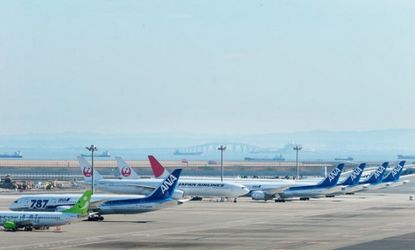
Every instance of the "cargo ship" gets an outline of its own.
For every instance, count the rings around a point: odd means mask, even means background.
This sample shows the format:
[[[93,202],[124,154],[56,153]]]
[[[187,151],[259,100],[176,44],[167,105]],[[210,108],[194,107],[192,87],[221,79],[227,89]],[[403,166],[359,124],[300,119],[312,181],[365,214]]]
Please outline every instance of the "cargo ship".
[[[12,154],[0,154],[0,158],[23,158],[23,157],[20,151],[17,151]]]
[[[397,155],[398,159],[415,159],[415,155]]]
[[[352,157],[338,157],[333,159],[336,161],[352,161],[355,159]]]

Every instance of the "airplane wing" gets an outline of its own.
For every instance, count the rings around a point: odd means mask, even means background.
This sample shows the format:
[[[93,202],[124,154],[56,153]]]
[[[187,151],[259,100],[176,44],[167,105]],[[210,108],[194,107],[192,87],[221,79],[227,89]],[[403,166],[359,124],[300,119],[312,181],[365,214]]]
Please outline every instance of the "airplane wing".
[[[400,176],[400,180],[405,180],[406,182],[406,180],[410,181],[411,180],[415,180],[415,174],[409,174],[407,175],[402,175]]]
[[[189,198],[185,199],[177,200],[177,204],[180,205],[191,200],[192,200],[192,198]]]
[[[269,195],[272,195],[270,196],[284,192],[284,191],[290,187],[287,186],[283,186],[285,187],[273,188],[265,188],[261,190],[263,191]]]
[[[110,199],[104,199],[102,200],[94,201],[93,203],[91,200],[89,208],[91,211],[95,211],[99,209],[100,205],[104,203]]]
[[[157,187],[148,186],[144,185],[132,184],[127,184],[128,186],[132,186],[137,188],[137,192],[141,193],[142,194],[149,194],[157,188]]]

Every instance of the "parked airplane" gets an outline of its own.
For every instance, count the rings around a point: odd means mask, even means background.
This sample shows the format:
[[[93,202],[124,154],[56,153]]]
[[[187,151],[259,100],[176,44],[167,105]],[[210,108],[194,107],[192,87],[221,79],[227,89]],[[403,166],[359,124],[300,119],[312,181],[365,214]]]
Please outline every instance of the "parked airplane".
[[[178,202],[172,198],[173,193],[176,188],[179,177],[180,177],[181,169],[176,169],[172,174],[166,177],[159,187],[146,197],[135,195],[118,195],[96,194],[92,195],[90,211],[94,212],[89,215],[89,220],[103,220],[102,214],[127,214],[148,212],[160,209],[172,205],[178,204]],[[45,195],[26,195],[19,198],[10,205],[10,209],[14,211],[55,211],[64,209],[73,204],[74,199],[79,198],[80,195],[76,194],[47,194]]]
[[[233,198],[235,199],[249,192],[249,190],[244,186],[240,184],[225,181],[223,182],[216,180],[190,180],[179,180],[178,189],[180,189],[175,191],[174,198],[179,200],[183,199],[183,195],[195,197],[222,197]],[[101,175],[96,171],[94,170],[95,177],[94,178],[95,187],[101,190],[113,193],[128,194],[147,194],[153,191],[163,181],[159,179],[103,179]],[[92,179],[92,171],[89,163],[82,157],[78,157],[85,182],[91,183]]]
[[[261,200],[265,201],[273,199],[286,189],[292,186],[299,185],[310,185],[317,182],[314,180],[294,180],[272,179],[263,180],[253,179],[229,178],[226,178],[226,180],[241,184],[247,187],[250,191],[249,196],[254,200]],[[155,177],[159,177],[164,176],[169,173],[157,160],[154,156],[150,155],[148,157]],[[193,177],[193,179],[197,179],[199,177]]]
[[[91,198],[92,191],[86,190],[76,203],[75,205],[60,212],[38,212],[16,211],[0,211],[0,223],[4,228],[6,230],[10,230],[15,231],[20,228],[23,228],[27,231],[32,231],[33,228],[38,229],[47,229],[51,226],[59,226],[75,222],[88,215],[88,210]]]
[[[344,167],[344,163],[341,163],[331,171],[329,175],[319,183],[315,185],[305,185],[289,187],[283,190],[282,192],[278,193],[279,197],[276,201],[283,201],[288,198],[294,198],[298,197],[302,200],[308,200],[311,196],[312,198],[324,196],[331,193],[338,191],[338,188],[335,187],[340,177],[342,171]]]

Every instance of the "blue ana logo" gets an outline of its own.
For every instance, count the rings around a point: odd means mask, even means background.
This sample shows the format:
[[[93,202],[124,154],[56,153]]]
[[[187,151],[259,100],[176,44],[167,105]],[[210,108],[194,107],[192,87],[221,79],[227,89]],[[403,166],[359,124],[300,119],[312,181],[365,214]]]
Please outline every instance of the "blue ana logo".
[[[393,177],[395,177],[395,175],[396,175],[400,172],[403,167],[402,165],[398,165],[397,167],[393,169],[391,174],[392,174]]]
[[[70,201],[70,198],[59,198],[58,203],[66,203]]]
[[[376,170],[374,174],[375,177],[378,178],[379,178],[379,177],[386,168],[383,166],[382,166]]]
[[[329,175],[328,177],[330,182],[334,179],[336,178],[336,176],[342,171],[338,168],[335,168]]]
[[[175,176],[171,175],[161,184],[161,190],[163,195],[171,186],[172,186],[175,180],[177,180],[177,178]]]
[[[352,182],[362,171],[362,169],[361,168],[357,168],[352,172],[351,177]]]

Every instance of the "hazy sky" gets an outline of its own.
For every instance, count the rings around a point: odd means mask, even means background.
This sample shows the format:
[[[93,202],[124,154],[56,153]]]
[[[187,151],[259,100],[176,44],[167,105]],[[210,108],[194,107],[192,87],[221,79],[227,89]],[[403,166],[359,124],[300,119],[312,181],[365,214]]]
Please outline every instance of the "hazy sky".
[[[414,108],[415,104],[415,1],[349,1],[292,1],[222,1],[18,1],[0,1],[0,134],[81,132],[119,133],[174,132],[211,133],[256,133],[310,130],[358,130],[392,128],[415,128]]]

